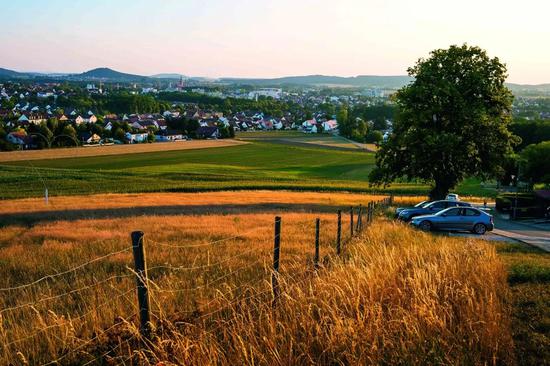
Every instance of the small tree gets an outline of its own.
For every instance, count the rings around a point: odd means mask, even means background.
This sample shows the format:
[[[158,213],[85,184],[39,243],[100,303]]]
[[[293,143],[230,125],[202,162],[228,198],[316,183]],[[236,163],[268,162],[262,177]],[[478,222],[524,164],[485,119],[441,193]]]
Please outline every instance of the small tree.
[[[365,140],[365,142],[370,143],[380,143],[383,139],[383,135],[380,131],[371,129],[367,134]]]
[[[521,154],[521,172],[522,178],[525,178],[531,182],[531,184],[540,183],[550,184],[550,141],[546,141],[538,144],[533,144],[526,147]]]
[[[416,65],[408,69],[409,75],[414,77],[415,81],[399,90],[395,95],[398,111],[393,127],[393,133],[377,153],[376,162],[377,166],[371,173],[371,181],[375,184],[388,184],[398,177],[409,179],[417,178],[434,184],[429,196],[434,199],[442,198],[463,179],[469,176],[476,176],[482,179],[500,176],[506,156],[512,152],[512,145],[518,141],[507,129],[511,119],[512,94],[504,84],[507,76],[505,66],[496,58],[489,58],[485,51],[479,48],[463,45],[432,51],[429,59],[419,59]]]

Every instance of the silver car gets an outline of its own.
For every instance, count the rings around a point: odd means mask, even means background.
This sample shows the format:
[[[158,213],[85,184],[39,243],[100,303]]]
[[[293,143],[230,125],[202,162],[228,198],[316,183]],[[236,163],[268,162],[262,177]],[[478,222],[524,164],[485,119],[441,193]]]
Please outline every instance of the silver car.
[[[425,215],[414,217],[411,222],[412,225],[426,231],[437,230],[458,231],[462,231],[466,230],[471,231],[476,234],[483,235],[488,231],[492,231],[494,227],[493,216],[477,208],[469,207],[451,207],[432,215]]]

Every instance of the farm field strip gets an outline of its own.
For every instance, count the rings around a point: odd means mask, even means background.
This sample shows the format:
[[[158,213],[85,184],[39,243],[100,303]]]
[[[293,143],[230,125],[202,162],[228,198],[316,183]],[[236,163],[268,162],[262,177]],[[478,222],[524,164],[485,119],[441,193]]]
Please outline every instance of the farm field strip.
[[[93,210],[127,208],[154,207],[170,207],[186,209],[188,207],[203,207],[207,213],[217,213],[222,212],[228,207],[234,207],[243,211],[254,211],[254,205],[259,210],[276,210],[282,208],[289,209],[287,205],[294,205],[295,209],[306,210],[325,208],[349,207],[353,205],[366,204],[371,201],[377,201],[387,197],[387,195],[376,195],[357,193],[276,191],[262,190],[252,191],[233,191],[182,193],[123,194],[105,194],[78,196],[62,196],[52,197],[47,205],[42,198],[35,198],[8,200],[4,200],[0,206],[0,214],[29,214],[35,212],[64,211],[71,210]],[[406,205],[411,205],[424,200],[425,196],[395,196],[395,204]]]
[[[241,145],[247,143],[243,141],[226,139],[227,140],[201,140],[185,141],[145,144],[133,144],[85,147],[60,148],[54,149],[34,150],[30,150],[6,152],[0,152],[0,163],[19,161],[70,158],[81,157],[104,156],[154,152],[165,151],[200,149],[216,147],[224,147]]]
[[[370,192],[425,195],[429,187],[422,183],[395,183],[386,188],[369,186],[368,177],[374,163],[374,154],[365,152],[331,150],[324,148],[289,146],[265,142],[252,142],[246,145],[179,151],[167,151],[105,156],[6,162],[0,168],[0,199],[35,197],[43,196],[47,187],[51,196],[108,193],[183,192],[260,189]],[[457,189],[457,193],[480,196],[494,196],[494,190],[481,188],[476,180],[469,180]]]

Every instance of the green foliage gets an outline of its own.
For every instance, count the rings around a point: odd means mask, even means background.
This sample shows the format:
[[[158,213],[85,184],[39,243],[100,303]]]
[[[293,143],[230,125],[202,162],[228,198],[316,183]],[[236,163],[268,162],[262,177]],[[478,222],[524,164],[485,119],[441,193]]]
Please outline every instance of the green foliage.
[[[396,101],[399,111],[394,122],[392,136],[383,144],[377,154],[377,167],[371,174],[372,181],[378,184],[386,184],[400,177],[421,179],[434,184],[430,197],[441,198],[466,177],[473,176],[485,179],[502,175],[502,164],[506,156],[511,153],[516,140],[507,128],[511,120],[510,116],[513,96],[504,84],[506,79],[506,67],[496,58],[490,58],[481,48],[464,45],[432,51],[429,59],[419,59],[416,65],[408,69],[409,75],[415,77],[415,81],[399,90],[396,95]]]
[[[395,116],[396,110],[396,106],[388,104],[383,104],[371,106],[364,104],[359,104],[353,108],[352,113],[353,117],[358,117],[366,121],[372,121],[373,123],[372,128],[376,130],[385,130],[388,126],[386,120],[393,120]]]
[[[228,114],[243,111],[259,111],[267,115],[277,117],[282,117],[284,112],[288,111],[294,114],[300,113],[303,109],[298,104],[275,100],[276,99],[262,97],[257,100],[253,100],[237,98],[226,98],[226,99],[195,93],[163,92],[158,94],[159,100],[163,100],[171,102],[197,103],[200,107],[207,109],[213,109]]]
[[[541,183],[550,184],[550,141],[547,141],[527,146],[521,153],[522,165],[522,172],[521,170],[522,178],[528,179],[532,184]]]
[[[377,130],[370,130],[367,134],[365,138],[365,142],[370,143],[380,143],[383,139],[383,133]]]
[[[337,117],[336,117],[339,129],[340,134],[346,137],[351,137],[353,130],[352,125],[350,124],[348,112],[348,108],[346,105],[342,105],[344,106],[341,106],[337,113]]]
[[[545,141],[550,141],[550,120],[537,120],[515,119],[513,123],[510,125],[510,129],[513,133],[521,138],[521,143],[515,148],[519,151],[529,145],[539,143]]]
[[[163,111],[170,108],[168,103],[159,101],[153,97],[148,95],[143,95],[131,94],[124,92],[105,95],[89,95],[81,92],[70,96],[63,96],[58,98],[57,105],[62,108],[72,107],[82,111],[92,110],[96,113],[102,114],[111,113],[155,113]]]

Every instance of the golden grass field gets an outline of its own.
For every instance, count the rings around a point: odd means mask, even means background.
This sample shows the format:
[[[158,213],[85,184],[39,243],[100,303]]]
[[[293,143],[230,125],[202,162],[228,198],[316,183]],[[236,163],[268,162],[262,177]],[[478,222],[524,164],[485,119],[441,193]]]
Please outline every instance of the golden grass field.
[[[198,149],[241,145],[247,143],[242,141],[229,139],[223,140],[199,140],[144,144],[131,144],[104,146],[82,147],[63,148],[38,150],[29,150],[5,152],[0,152],[0,163],[6,162],[65,158],[128,154],[165,151]]]
[[[380,218],[360,235],[345,244],[343,257],[335,257],[336,209],[383,198],[379,196],[261,191],[257,192],[224,192],[193,194],[109,195],[78,197],[55,197],[47,207],[40,199],[3,201],[0,215],[30,215],[30,221],[15,221],[0,227],[0,364],[125,364],[129,365],[178,364],[192,365],[279,364],[513,364],[506,272],[493,247],[481,241],[428,235]],[[153,339],[140,345],[130,232],[144,230],[151,291]],[[273,239],[273,219],[276,214],[282,215],[281,256],[282,297],[273,311],[270,282]],[[313,271],[314,218],[321,217],[321,270]],[[343,236],[349,237],[348,215],[344,215]],[[39,280],[52,272],[60,275]],[[156,211],[143,209],[154,206],[162,207]],[[415,198],[399,198],[403,204]],[[65,272],[85,262],[86,266]]]
[[[3,200],[0,206],[0,215],[43,213],[53,212],[60,214],[67,210],[88,210],[92,213],[99,210],[133,208],[137,211],[150,207],[192,210],[196,208],[198,212],[217,212],[229,207],[242,210],[248,206],[252,208],[270,207],[289,208],[306,208],[310,209],[327,207],[332,208],[336,206],[366,205],[370,201],[380,200],[388,196],[358,193],[324,192],[307,192],[254,190],[252,191],[231,191],[184,193],[113,194],[101,194],[76,196],[58,196],[49,198],[48,204],[45,203],[43,198],[35,198]],[[395,205],[412,205],[428,198],[424,196],[394,196]],[[474,197],[464,197],[469,202],[481,204],[484,198]]]

